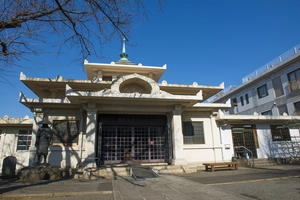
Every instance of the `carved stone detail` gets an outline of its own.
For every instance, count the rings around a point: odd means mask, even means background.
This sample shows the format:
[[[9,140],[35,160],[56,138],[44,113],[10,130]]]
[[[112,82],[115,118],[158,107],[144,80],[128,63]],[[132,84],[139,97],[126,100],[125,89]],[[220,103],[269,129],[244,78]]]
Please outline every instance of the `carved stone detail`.
[[[147,91],[144,87],[140,85],[135,83],[131,83],[131,84],[126,85],[123,87],[122,88],[120,91],[122,93],[135,93],[146,94],[147,92]]]

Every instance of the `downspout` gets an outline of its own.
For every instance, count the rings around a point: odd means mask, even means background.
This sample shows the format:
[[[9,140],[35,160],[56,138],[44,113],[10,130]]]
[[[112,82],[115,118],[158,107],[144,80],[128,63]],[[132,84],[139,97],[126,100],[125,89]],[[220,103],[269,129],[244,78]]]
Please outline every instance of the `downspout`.
[[[219,123],[218,122],[219,129],[220,139],[222,146],[221,150],[222,152],[222,159],[224,162],[224,147],[222,138],[221,127]]]
[[[213,115],[210,115],[211,130],[212,132],[212,145],[214,146],[212,146],[214,154],[214,160],[216,163],[216,158],[215,147],[214,138],[214,134],[212,122]]]
[[[81,128],[80,126],[81,132],[81,138],[80,153],[80,159],[78,164],[77,165],[78,168],[81,164],[82,162],[82,154],[83,150],[82,152],[83,146],[83,132],[84,134],[83,127],[83,113],[81,116],[81,125],[80,123]]]

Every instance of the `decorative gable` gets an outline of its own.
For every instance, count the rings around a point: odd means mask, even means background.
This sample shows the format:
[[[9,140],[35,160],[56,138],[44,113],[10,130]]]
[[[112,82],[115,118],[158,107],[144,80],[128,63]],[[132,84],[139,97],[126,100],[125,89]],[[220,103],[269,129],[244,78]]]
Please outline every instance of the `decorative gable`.
[[[153,79],[137,74],[130,74],[132,75],[128,75],[121,77],[114,82],[111,86],[111,90],[112,92],[125,93],[130,93],[149,94],[153,94],[158,93],[160,89],[158,85]]]

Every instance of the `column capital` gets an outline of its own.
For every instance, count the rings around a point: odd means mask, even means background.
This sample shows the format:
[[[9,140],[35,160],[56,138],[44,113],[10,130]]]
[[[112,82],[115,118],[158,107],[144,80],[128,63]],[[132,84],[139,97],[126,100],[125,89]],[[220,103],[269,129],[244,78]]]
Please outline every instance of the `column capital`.
[[[87,111],[88,112],[94,112],[92,111],[97,112],[96,103],[84,103],[82,104],[81,104],[83,109]]]
[[[84,110],[88,111],[86,112],[89,113],[97,113],[97,109],[93,108],[88,108]]]
[[[87,108],[89,109],[93,109],[94,108],[95,110],[96,106],[96,103],[87,103]]]
[[[174,111],[182,111],[182,105],[180,104],[175,104],[174,107]]]
[[[181,115],[182,111],[182,105],[181,104],[178,104],[174,105],[174,107],[173,111],[171,111],[171,112],[173,116],[176,115]]]

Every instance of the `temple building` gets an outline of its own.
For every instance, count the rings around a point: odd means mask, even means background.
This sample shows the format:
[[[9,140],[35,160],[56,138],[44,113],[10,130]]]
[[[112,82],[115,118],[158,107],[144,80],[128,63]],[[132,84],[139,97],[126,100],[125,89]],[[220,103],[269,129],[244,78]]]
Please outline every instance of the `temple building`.
[[[109,64],[84,62],[87,79],[83,80],[64,79],[60,76],[53,78],[30,78],[21,72],[20,79],[37,97],[32,99],[20,93],[19,102],[30,109],[34,115],[34,119],[29,119],[30,129],[27,124],[25,129],[18,123],[7,123],[0,118],[1,141],[2,147],[9,144],[16,143],[7,150],[2,150],[1,160],[8,156],[15,156],[19,167],[29,165],[36,161],[36,149],[34,145],[40,120],[49,120],[54,134],[48,158],[48,162],[55,166],[62,168],[75,168],[98,167],[111,164],[119,164],[162,163],[181,166],[200,165],[204,162],[214,162],[231,161],[235,153],[232,130],[241,131],[254,143],[251,156],[258,158],[267,158],[272,147],[260,148],[268,143],[264,141],[271,134],[270,123],[281,124],[293,118],[288,116],[277,116],[273,117],[252,115],[245,116],[233,115],[227,115],[222,111],[231,108],[230,100],[223,103],[205,103],[206,100],[224,89],[224,82],[216,86],[210,86],[200,85],[196,82],[190,85],[183,85],[160,80],[167,67],[146,66],[129,61],[124,42],[120,60]],[[289,134],[299,136],[299,129],[291,129]],[[22,129],[26,137],[18,138]],[[14,136],[5,138],[4,135],[10,134]]]

